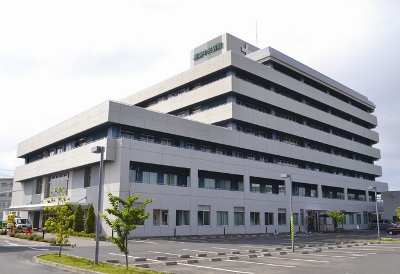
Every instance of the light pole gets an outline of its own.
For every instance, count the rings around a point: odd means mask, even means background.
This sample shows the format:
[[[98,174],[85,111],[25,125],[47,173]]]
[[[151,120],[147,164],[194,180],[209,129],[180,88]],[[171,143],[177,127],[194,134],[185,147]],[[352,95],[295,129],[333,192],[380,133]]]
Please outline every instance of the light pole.
[[[294,252],[294,221],[293,214],[292,195],[292,183],[291,174],[281,174],[280,177],[285,179],[288,178],[289,180],[288,187],[289,185],[289,193],[290,219],[290,224],[291,238],[292,252]]]
[[[101,146],[96,146],[91,148],[91,152],[96,154],[100,153],[100,161],[99,180],[98,201],[98,206],[96,224],[96,233],[95,238],[96,242],[95,255],[95,265],[98,265],[99,245],[100,224],[100,220],[101,220],[100,214],[102,206],[102,198],[103,182],[104,158],[104,154],[105,148]]]
[[[370,186],[369,185],[368,190],[373,190],[375,193],[375,201],[376,213],[377,229],[378,235],[378,239],[380,239],[380,233],[379,216],[378,206],[377,195],[377,191],[376,187],[372,186]]]

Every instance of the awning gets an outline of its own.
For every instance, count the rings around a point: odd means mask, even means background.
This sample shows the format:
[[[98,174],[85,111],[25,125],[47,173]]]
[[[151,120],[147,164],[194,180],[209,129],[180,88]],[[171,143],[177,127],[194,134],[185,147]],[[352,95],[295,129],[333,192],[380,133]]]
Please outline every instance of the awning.
[[[41,204],[32,204],[17,206],[11,206],[6,210],[15,211],[43,211],[46,206],[50,206],[55,205],[57,204],[43,203],[39,203]],[[83,209],[87,209],[89,205],[88,203],[78,203],[74,202],[76,203],[72,203],[73,207],[78,207],[76,206],[81,205]]]

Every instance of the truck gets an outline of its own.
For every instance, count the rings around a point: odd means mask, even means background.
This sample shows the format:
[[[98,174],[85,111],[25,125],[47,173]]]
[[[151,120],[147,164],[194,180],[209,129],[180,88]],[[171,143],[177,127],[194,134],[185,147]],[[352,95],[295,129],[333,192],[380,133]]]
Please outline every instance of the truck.
[[[9,230],[13,230],[16,232],[20,232],[31,231],[32,229],[32,225],[29,221],[28,219],[17,217],[16,218],[14,214],[8,214],[7,223],[7,229]]]

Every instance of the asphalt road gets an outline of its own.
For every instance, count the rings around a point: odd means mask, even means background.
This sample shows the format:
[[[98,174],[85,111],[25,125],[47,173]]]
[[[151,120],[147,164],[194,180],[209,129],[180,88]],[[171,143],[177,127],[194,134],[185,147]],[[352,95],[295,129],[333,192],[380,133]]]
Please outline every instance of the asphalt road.
[[[387,242],[377,243],[376,232],[365,231],[358,231],[353,233],[335,234],[327,234],[295,235],[295,252],[291,252],[291,241],[289,235],[262,235],[211,237],[186,237],[178,238],[129,240],[129,247],[130,251],[129,263],[161,271],[176,273],[239,273],[247,274],[254,273],[308,273],[312,274],[337,273],[356,274],[381,273],[390,274],[399,272],[399,259],[400,243]],[[28,245],[24,242],[11,243],[12,239],[1,237],[0,242],[0,263],[9,265],[12,260],[22,261],[16,267],[16,273],[22,273],[23,267],[36,269],[30,261],[34,255],[57,251],[57,247]],[[76,248],[67,247],[63,249],[65,253],[93,259],[95,250],[95,244],[94,240],[71,238],[71,242],[77,244]],[[106,242],[100,242],[100,261],[117,259],[124,264],[124,257],[113,244]],[[349,239],[362,239],[371,239],[369,244],[362,244],[350,243]],[[53,269],[53,273],[62,273]],[[51,268],[44,270],[51,272]],[[4,252],[8,256],[3,256]]]

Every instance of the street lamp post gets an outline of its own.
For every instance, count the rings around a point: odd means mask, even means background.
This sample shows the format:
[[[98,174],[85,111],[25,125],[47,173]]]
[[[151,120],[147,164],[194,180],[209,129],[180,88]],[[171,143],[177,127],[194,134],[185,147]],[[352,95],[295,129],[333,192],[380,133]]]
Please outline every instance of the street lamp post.
[[[379,216],[378,206],[377,195],[377,191],[376,187],[372,186],[371,186],[367,188],[369,189],[367,190],[373,190],[375,193],[375,203],[376,213],[377,229],[378,239],[380,239],[380,233]]]
[[[291,238],[291,242],[292,252],[294,252],[294,221],[293,214],[292,195],[292,183],[291,174],[281,174],[280,177],[285,179],[288,178],[289,180],[289,198],[290,216],[290,226]]]
[[[95,265],[98,265],[99,245],[100,224],[101,218],[100,219],[100,214],[102,206],[102,193],[103,187],[104,159],[104,154],[105,148],[101,146],[94,146],[96,147],[92,147],[91,152],[96,154],[100,153],[100,160],[99,181],[98,202],[97,218],[96,221],[96,232],[95,239],[96,243],[95,252]]]

